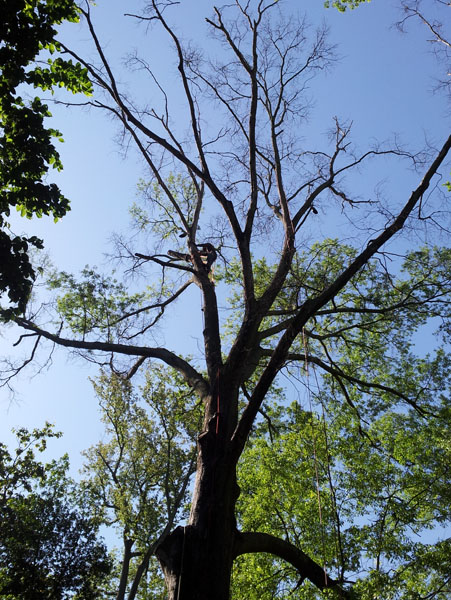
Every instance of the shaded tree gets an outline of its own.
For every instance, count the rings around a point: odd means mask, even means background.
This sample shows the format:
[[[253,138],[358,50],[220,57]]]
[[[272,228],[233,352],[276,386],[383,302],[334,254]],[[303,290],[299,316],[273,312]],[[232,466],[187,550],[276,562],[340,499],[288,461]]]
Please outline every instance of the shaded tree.
[[[308,114],[307,82],[330,66],[333,56],[324,27],[308,38],[305,21],[283,14],[281,2],[236,2],[215,11],[207,23],[218,45],[210,61],[192,47],[184,45],[169,21],[174,3],[153,1],[132,17],[149,29],[160,27],[173,45],[186,114],[182,124],[173,122],[168,96],[146,57],[135,53],[128,62],[147,76],[155,96],[139,105],[139,98],[131,100],[122,90],[95,30],[90,4],[81,9],[97,55],[97,63],[61,42],[59,47],[87,70],[96,93],[89,105],[117,118],[129,143],[134,144],[148,169],[150,182],[141,186],[148,209],[133,211],[141,232],[133,244],[120,242],[122,257],[136,274],[142,273],[146,284],[137,292],[93,270],[86,270],[80,280],[66,273],[51,278],[50,285],[56,293],[53,315],[32,309],[14,321],[37,347],[46,342],[70,348],[123,376],[136,372],[147,359],[159,361],[176,370],[204,404],[204,417],[197,441],[196,474],[188,522],[163,536],[155,551],[163,570],[169,599],[228,599],[233,562],[240,556],[265,552],[293,566],[301,580],[345,598],[354,593],[342,560],[326,575],[318,553],[304,551],[301,541],[262,531],[238,529],[236,507],[240,494],[236,468],[279,375],[293,364],[314,363],[320,378],[331,382],[337,402],[334,410],[353,417],[352,433],[362,445],[371,441],[371,424],[385,407],[396,414],[415,411],[427,419],[438,418],[442,397],[430,393],[423,380],[435,361],[415,361],[405,338],[436,316],[444,332],[449,330],[449,269],[439,269],[438,253],[413,247],[406,253],[398,234],[419,224],[442,225],[441,189],[435,185],[451,148],[451,137],[426,158],[395,145],[376,145],[361,153],[352,143],[351,126],[334,118],[325,148],[308,148],[298,134]],[[152,333],[194,282],[202,296],[203,360],[187,359],[181,347],[176,351],[155,344]],[[350,176],[374,159],[399,170],[405,164],[421,173],[413,191],[405,191],[405,198],[362,200]],[[356,240],[352,248],[334,240],[312,245],[308,243],[318,224],[332,218],[347,226],[346,237]],[[391,263],[388,252],[396,239],[412,277],[399,277],[400,262]],[[225,326],[218,304],[238,285],[231,301],[236,320]],[[203,253],[207,243],[224,259],[224,273],[212,270]],[[149,288],[148,279],[160,273]]]
[[[52,600],[74,597],[89,600],[102,597],[98,587],[109,573],[111,567],[105,545],[98,538],[99,523],[90,516],[88,506],[81,497],[77,497],[76,486],[67,476],[68,457],[46,464],[36,461],[34,450],[43,451],[49,438],[56,436],[48,424],[43,429],[30,432],[22,428],[16,432],[18,446],[12,456],[4,444],[0,444],[0,591],[2,598],[33,599],[37,597]]]

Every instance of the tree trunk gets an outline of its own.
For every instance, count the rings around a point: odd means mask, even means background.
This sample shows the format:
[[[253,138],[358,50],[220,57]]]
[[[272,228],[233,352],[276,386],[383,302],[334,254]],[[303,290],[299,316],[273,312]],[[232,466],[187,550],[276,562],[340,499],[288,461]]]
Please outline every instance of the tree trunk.
[[[179,527],[172,532],[158,549],[158,556],[164,572],[168,595],[168,600],[228,600],[229,594],[232,563],[233,534],[227,539],[218,539],[215,526],[211,531],[200,533],[198,529],[190,525],[184,527]]]
[[[226,411],[214,412],[207,410],[210,418],[207,424],[207,430],[199,437],[197,472],[189,524],[184,527],[177,527],[162,543],[157,550],[157,556],[163,569],[168,592],[168,600],[228,600],[229,596],[235,537],[236,533],[235,506],[239,493],[236,477],[235,464],[228,451]]]

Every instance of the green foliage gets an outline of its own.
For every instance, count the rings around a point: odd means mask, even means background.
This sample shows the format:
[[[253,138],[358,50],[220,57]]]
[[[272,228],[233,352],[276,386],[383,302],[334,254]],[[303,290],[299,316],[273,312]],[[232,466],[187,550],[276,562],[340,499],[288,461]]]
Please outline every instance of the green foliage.
[[[415,355],[414,337],[434,319],[438,325],[438,335],[449,336],[450,326],[448,297],[451,254],[448,248],[432,248],[410,253],[398,267],[398,276],[389,275],[381,261],[372,261],[353,279],[352,284],[318,314],[315,321],[292,346],[298,367],[287,362],[287,374],[291,382],[299,381],[307,395],[298,390],[300,401],[287,408],[284,390],[273,388],[239,467],[240,496],[237,509],[237,521],[241,530],[271,533],[294,543],[320,564],[325,564],[329,575],[344,582],[358,580],[354,588],[361,599],[372,600],[377,595],[408,600],[436,592],[438,600],[446,597],[440,590],[448,569],[447,540],[428,541],[427,535],[448,524],[450,440],[448,403],[451,367],[449,356],[440,346],[434,355]],[[95,383],[110,439],[89,451],[88,486],[96,504],[110,507],[102,517],[106,523],[115,524],[137,550],[137,557],[130,560],[128,580],[132,581],[143,556],[163,530],[184,478],[200,417],[194,409],[195,399],[177,374],[154,366],[138,396],[124,378],[103,376]],[[312,291],[321,292],[356,252],[329,239],[297,255],[287,282],[261,329],[263,347],[270,347],[279,336],[279,327]],[[312,600],[321,596],[308,582],[298,586],[297,573],[284,562],[265,554],[239,557],[233,575],[233,598],[259,599],[292,598]],[[239,270],[234,262],[216,276],[234,291],[230,303],[235,315],[229,326],[233,332],[242,303]],[[264,259],[256,262],[256,293],[260,295],[274,272]],[[139,593],[152,589],[159,598],[161,582],[155,563],[150,565]],[[68,302],[78,283],[67,280],[63,314],[69,315]],[[314,360],[326,354],[336,373],[321,370]],[[101,307],[100,295],[85,295],[85,306]],[[304,360],[298,357],[307,354],[309,375],[307,379]],[[169,484],[171,505],[162,487]],[[253,377],[247,384],[252,389]]]
[[[427,409],[429,402],[433,403],[438,389],[430,386],[427,381],[431,368],[447,370],[447,359],[440,350],[435,358],[415,357],[413,351],[413,335],[424,327],[431,327],[430,320],[436,318],[438,333],[446,341],[450,331],[451,316],[448,296],[451,282],[451,251],[447,248],[430,248],[409,254],[400,266],[398,277],[392,276],[381,262],[373,259],[354,277],[349,286],[333,299],[305,329],[305,336],[299,336],[293,346],[293,355],[307,352],[319,359],[327,352],[324,362],[335,362],[338,370],[348,377],[361,379],[361,391],[368,380],[380,386],[390,386],[404,391],[406,395],[424,403],[422,408]],[[319,293],[328,286],[341,270],[355,255],[355,249],[341,245],[335,240],[326,240],[296,255],[289,277],[261,328],[262,343],[269,348],[277,339],[290,317],[312,293]],[[232,262],[225,271],[216,270],[215,277],[229,285],[233,293],[229,301],[234,315],[228,324],[229,331],[235,332],[243,300],[239,268],[237,262]],[[385,407],[391,396],[384,389],[373,386],[367,389],[371,396],[362,409],[368,418]],[[274,270],[262,259],[255,262],[256,293],[260,295],[271,278]],[[410,385],[404,380],[407,373],[411,376]],[[398,403],[400,396],[391,399]]]
[[[75,485],[67,476],[68,462],[67,455],[60,460],[44,464],[36,460],[34,451],[43,452],[50,437],[59,437],[48,424],[43,429],[30,432],[22,428],[16,432],[18,446],[12,456],[4,444],[0,444],[0,594],[2,598],[24,600],[39,598],[51,600],[62,600],[73,596],[82,600],[93,600],[100,597],[98,586],[110,571],[110,565],[104,544],[98,540],[98,524],[88,515],[88,508],[78,493]]]
[[[451,254],[449,248],[433,248],[412,252],[398,265],[397,276],[390,274],[381,260],[370,261],[343,292],[322,309],[294,343],[286,367],[286,374],[301,400],[287,409],[282,395],[276,401],[277,408],[268,405],[238,468],[241,491],[237,515],[241,530],[269,532],[294,543],[327,569],[331,576],[345,583],[350,580],[359,582],[352,588],[361,599],[392,598],[446,597],[449,541],[441,540],[437,533],[449,523],[450,412],[449,401],[451,358],[440,344],[434,354],[425,355],[417,341],[434,326],[446,345],[450,332],[450,302]],[[355,255],[355,250],[328,239],[297,255],[283,289],[261,327],[261,346],[271,348],[294,312],[313,293],[321,293]],[[266,555],[240,556],[233,575],[233,598],[265,599],[280,598],[320,598],[319,591],[305,583],[298,587],[297,573],[283,562]],[[216,271],[216,278],[231,286],[234,315],[240,314],[243,300],[238,264],[233,263],[224,271]],[[275,270],[263,259],[255,262],[256,294],[261,294],[272,278]],[[237,316],[230,318],[229,331],[236,332]],[[252,389],[253,379],[246,384]]]
[[[179,236],[185,232],[180,227],[179,211],[183,214],[188,225],[192,226],[193,222],[198,192],[191,180],[179,174],[171,173],[165,181],[166,190],[164,192],[157,182],[152,183],[140,181],[138,185],[138,192],[142,198],[142,205],[134,203],[130,209],[133,225],[139,230],[155,234],[157,238],[163,241],[171,239],[171,243],[176,245],[173,249],[179,250]],[[176,212],[175,208],[176,204],[179,208]]]
[[[61,170],[62,166],[58,152],[53,143],[53,137],[62,140],[60,131],[44,126],[45,119],[51,116],[47,105],[37,97],[25,100],[23,96],[29,86],[53,91],[54,87],[63,87],[74,93],[90,94],[92,87],[85,69],[69,60],[59,57],[47,59],[50,68],[44,69],[34,62],[44,52],[52,54],[60,49],[55,37],[56,27],[64,21],[75,22],[79,21],[79,12],[74,0],[2,0],[1,9],[0,38],[2,42],[0,54],[0,254],[2,266],[0,276],[0,295],[7,294],[9,305],[1,309],[2,318],[7,321],[16,313],[23,313],[35,276],[35,272],[30,262],[29,247],[42,248],[42,241],[35,237],[16,236],[9,232],[8,218],[12,206],[24,217],[52,215],[56,222],[69,210],[69,203],[55,183],[46,183],[45,178],[50,168]]]
[[[327,8],[333,7],[337,9],[341,12],[345,12],[348,8],[352,10],[358,6],[362,3],[367,2],[371,2],[371,0],[334,0],[332,1],[328,0],[324,2],[324,6]]]
[[[449,408],[439,407],[437,417],[426,420],[413,410],[405,413],[389,411],[374,421],[370,429],[372,445],[359,434],[350,408],[342,403],[339,410],[335,408],[326,387],[313,402],[322,401],[313,414],[296,403],[285,409],[271,407],[266,411],[267,420],[260,424],[239,468],[239,484],[242,491],[238,507],[238,521],[243,530],[268,532],[293,542],[327,569],[328,574],[344,581],[358,579],[353,589],[361,600],[370,600],[374,597],[408,599],[431,596],[445,600],[447,596],[446,581],[450,566],[450,540],[427,541],[429,530],[446,525],[450,500],[448,465],[450,461]],[[240,557],[235,567],[232,597],[267,600],[278,598],[315,599],[323,596],[312,587],[304,584],[299,588],[295,571],[267,554]],[[266,429],[271,420],[270,435]]]
[[[99,399],[106,432],[106,440],[99,443],[86,452],[84,487],[104,524],[115,527],[124,542],[124,550],[120,558],[116,556],[116,594],[120,572],[126,569],[129,586],[133,582],[140,564],[147,564],[161,536],[170,529],[177,520],[186,516],[187,504],[186,492],[195,467],[195,439],[201,423],[201,408],[193,391],[176,371],[154,365],[146,371],[146,381],[137,394],[129,381],[119,376],[102,373],[94,382],[94,388]],[[155,563],[152,569],[147,569],[140,580],[139,599],[161,597],[164,586]],[[127,556],[126,547],[133,548],[133,556]]]
[[[82,270],[80,282],[71,274],[65,272],[52,274],[48,280],[49,288],[58,291],[57,307],[59,312],[65,319],[72,332],[84,335],[91,333],[107,333],[110,341],[125,334],[130,325],[125,319],[126,315],[138,311],[148,297],[148,293],[130,294],[126,286],[113,278],[103,276],[92,268],[86,267]]]
[[[66,89],[74,94],[81,93],[87,95],[91,95],[92,91],[92,85],[88,77],[88,73],[87,69],[82,67],[80,63],[73,63],[72,60],[64,60],[60,57],[55,59],[49,58],[46,62],[51,66],[45,69],[37,67],[27,75],[28,82],[44,90],[49,90],[54,94],[54,87],[57,86]]]
[[[440,345],[434,355],[419,354],[415,339],[434,322],[439,337],[447,341],[450,331],[450,303],[451,251],[447,248],[429,248],[407,254],[394,276],[379,259],[370,261],[335,299],[321,310],[294,343],[285,368],[289,379],[307,388],[302,405],[285,406],[284,391],[273,386],[264,408],[265,419],[258,423],[239,469],[240,496],[237,517],[240,529],[271,533],[290,540],[320,564],[326,564],[329,575],[344,582],[358,580],[355,589],[362,599],[372,600],[375,594],[405,600],[437,591],[440,600],[440,584],[448,567],[445,541],[427,542],[426,534],[446,525],[448,517],[449,411],[445,408],[449,395],[451,365],[449,356]],[[138,574],[139,565],[167,525],[183,514],[184,496],[178,493],[189,478],[193,448],[200,417],[192,392],[175,372],[153,366],[142,389],[137,394],[125,378],[103,374],[95,384],[109,438],[89,451],[86,488],[95,506],[103,506],[102,522],[116,526],[137,552],[128,562],[128,586]],[[86,268],[80,282],[65,273],[51,277],[51,285],[59,294],[58,309],[73,332],[80,336],[107,332],[110,339],[124,339],[132,330],[116,328],[121,316],[142,310],[146,297],[130,294],[123,285]],[[352,248],[329,239],[297,254],[285,285],[261,326],[261,348],[270,350],[294,312],[313,293],[321,293],[357,252]],[[318,592],[309,583],[298,584],[296,572],[282,561],[265,555],[239,557],[233,577],[233,597],[264,600],[274,598],[318,598]],[[239,265],[233,262],[215,273],[216,280],[231,290],[229,331],[235,332],[243,301]],[[139,587],[142,599],[163,593],[156,565],[151,563]],[[263,258],[255,262],[256,295],[261,295],[275,271]],[[121,553],[111,585],[116,589],[126,555]],[[250,393],[259,370],[245,383]],[[306,379],[305,362],[311,375]]]

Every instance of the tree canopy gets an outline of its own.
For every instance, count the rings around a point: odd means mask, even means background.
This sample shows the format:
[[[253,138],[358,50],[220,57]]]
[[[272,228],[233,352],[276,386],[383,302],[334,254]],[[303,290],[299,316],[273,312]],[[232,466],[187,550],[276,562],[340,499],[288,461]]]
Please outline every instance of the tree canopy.
[[[123,83],[96,27],[96,9],[89,2],[79,8],[92,46],[57,40],[58,47],[90,82],[86,106],[116,119],[124,146],[134,147],[146,171],[138,187],[141,200],[131,207],[134,236],[116,238],[117,273],[86,267],[79,276],[55,270],[44,273],[48,295],[28,303],[25,313],[12,315],[21,347],[30,344],[29,356],[2,374],[5,385],[39,354],[61,346],[102,367],[96,386],[109,438],[88,452],[86,493],[101,508],[103,521],[120,527],[124,549],[114,577],[118,600],[161,596],[161,582],[152,570],[156,556],[162,571],[168,600],[244,597],[316,598],[321,594],[344,598],[445,598],[449,591],[447,542],[434,534],[430,542],[421,538],[447,522],[449,459],[449,359],[445,346],[450,330],[450,249],[428,243],[433,231],[446,236],[446,189],[441,185],[449,167],[451,136],[418,151],[394,139],[362,146],[354,142],[352,122],[333,116],[324,140],[305,136],[311,105],[309,85],[333,65],[335,55],[325,25],[314,30],[286,3],[274,1],[236,2],[212,10],[205,23],[212,39],[203,49],[187,42],[175,24],[183,8],[175,2],[152,0],[126,17],[151,36],[163,36],[172,47],[178,81],[172,88],[149,44],[128,55],[127,64],[141,79],[134,95]],[[187,320],[199,315],[201,343],[189,354],[181,331],[172,345],[161,343],[160,333],[183,301]],[[385,174],[409,171],[409,185],[382,191],[378,184]],[[434,328],[437,347],[423,352],[417,339]],[[193,309],[193,291],[201,296],[202,307]],[[150,572],[147,590],[137,588]]]

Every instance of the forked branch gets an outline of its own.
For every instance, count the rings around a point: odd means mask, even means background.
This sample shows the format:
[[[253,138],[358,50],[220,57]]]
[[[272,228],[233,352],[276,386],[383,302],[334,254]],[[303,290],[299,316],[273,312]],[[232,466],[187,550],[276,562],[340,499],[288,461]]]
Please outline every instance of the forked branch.
[[[332,283],[322,292],[315,297],[307,299],[302,305],[281,337],[275,349],[254,390],[250,400],[243,412],[233,436],[234,450],[234,456],[237,461],[243,450],[249,433],[263,401],[279,371],[286,359],[293,342],[300,333],[307,322],[311,318],[334,298],[378,251],[383,245],[402,229],[406,221],[428,188],[432,179],[451,150],[451,135],[450,135],[427,171],[419,185],[412,193],[409,199],[393,221],[374,239],[369,242],[366,247]]]

